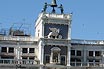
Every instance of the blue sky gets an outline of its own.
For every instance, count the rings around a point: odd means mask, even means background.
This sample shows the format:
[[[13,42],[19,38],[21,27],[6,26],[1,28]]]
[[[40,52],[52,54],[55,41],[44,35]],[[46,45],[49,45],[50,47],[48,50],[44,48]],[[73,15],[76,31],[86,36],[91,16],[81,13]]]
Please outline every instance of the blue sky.
[[[104,40],[104,0],[57,0],[57,4],[63,4],[64,8],[64,12],[66,13],[70,13],[73,12],[72,23],[72,32],[71,34],[72,38],[81,39],[102,40]],[[42,7],[43,9],[44,2],[51,3],[51,0],[0,0],[0,23],[3,23],[1,24],[0,25],[0,27],[4,28],[8,28],[12,26],[14,22],[15,23],[22,24],[20,23],[30,24],[29,28],[31,28],[31,32],[32,35],[35,33],[33,32],[32,31],[34,31],[34,26],[36,18],[37,20],[38,15],[41,11]]]

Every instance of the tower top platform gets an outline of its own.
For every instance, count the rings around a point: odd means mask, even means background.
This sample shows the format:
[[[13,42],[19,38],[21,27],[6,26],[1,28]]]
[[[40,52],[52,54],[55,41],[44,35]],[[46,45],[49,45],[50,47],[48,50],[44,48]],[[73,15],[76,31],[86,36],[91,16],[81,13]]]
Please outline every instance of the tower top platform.
[[[56,13],[54,14],[53,13],[45,13],[43,12],[39,14],[38,18],[37,17],[36,24],[35,25],[38,25],[38,23],[40,23],[41,22],[41,20],[45,20],[47,23],[51,23],[51,22],[49,22],[49,21],[52,21],[53,22],[53,21],[58,23],[64,23],[64,24],[68,24],[70,20],[71,21],[72,20],[72,14],[56,14]],[[48,22],[47,21],[48,21]]]

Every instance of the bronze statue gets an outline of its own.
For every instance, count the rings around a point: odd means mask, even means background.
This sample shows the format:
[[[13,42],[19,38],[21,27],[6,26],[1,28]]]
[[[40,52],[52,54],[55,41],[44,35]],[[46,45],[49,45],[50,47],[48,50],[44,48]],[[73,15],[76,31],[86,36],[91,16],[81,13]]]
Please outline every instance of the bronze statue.
[[[42,10],[42,12],[46,12],[48,6],[52,7],[52,13],[55,13],[55,8],[60,8],[61,14],[65,13],[64,12],[64,9],[62,4],[61,3],[59,7],[57,7],[57,3],[56,0],[52,0],[52,3],[51,4],[47,4],[46,1]]]
[[[46,12],[47,7],[47,3],[45,3],[43,8],[42,12]]]
[[[64,10],[62,5],[61,3],[60,7],[57,8],[60,8],[61,12],[62,15]]]

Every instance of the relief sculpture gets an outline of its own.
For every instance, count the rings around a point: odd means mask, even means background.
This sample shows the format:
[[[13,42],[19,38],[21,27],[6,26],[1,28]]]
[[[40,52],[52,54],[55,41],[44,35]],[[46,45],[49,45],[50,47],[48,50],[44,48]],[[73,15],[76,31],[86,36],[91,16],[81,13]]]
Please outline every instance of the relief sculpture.
[[[59,32],[60,32],[60,29],[54,28],[49,28],[50,32],[51,31],[48,35],[48,38],[53,38],[58,39],[62,39],[62,37]]]

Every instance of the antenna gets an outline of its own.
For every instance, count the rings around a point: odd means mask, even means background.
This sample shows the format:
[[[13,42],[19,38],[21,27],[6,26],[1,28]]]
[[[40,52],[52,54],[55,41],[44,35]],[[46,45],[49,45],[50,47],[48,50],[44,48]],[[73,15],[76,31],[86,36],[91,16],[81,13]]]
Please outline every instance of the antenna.
[[[22,23],[18,30],[20,30],[23,25]]]

